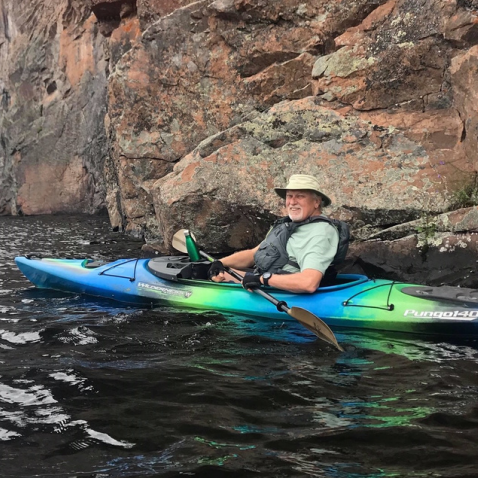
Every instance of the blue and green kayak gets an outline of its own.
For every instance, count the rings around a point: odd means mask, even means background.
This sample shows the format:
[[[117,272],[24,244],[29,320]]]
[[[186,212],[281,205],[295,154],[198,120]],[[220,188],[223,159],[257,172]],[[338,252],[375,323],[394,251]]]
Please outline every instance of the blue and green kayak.
[[[180,309],[188,308],[262,317],[281,320],[293,320],[262,297],[244,290],[239,284],[227,283],[215,283],[201,278],[209,263],[191,263],[187,257],[175,256],[146,259],[122,259],[108,263],[96,262],[90,259],[67,259],[45,258],[32,255],[15,258],[17,265],[26,278],[37,287],[104,298],[141,307],[171,306]],[[313,294],[295,294],[272,288],[264,288],[269,294],[291,306],[303,308],[318,316],[333,329],[341,327],[453,336],[478,336],[478,290],[447,286],[431,287],[380,279],[373,279],[357,274],[339,274],[333,285],[321,287]]]

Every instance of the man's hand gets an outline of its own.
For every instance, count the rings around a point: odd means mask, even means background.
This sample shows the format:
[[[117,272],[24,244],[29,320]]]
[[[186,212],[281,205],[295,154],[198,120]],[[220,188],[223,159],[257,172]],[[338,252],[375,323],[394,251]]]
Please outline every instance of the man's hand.
[[[242,283],[243,288],[247,289],[248,290],[254,290],[259,288],[263,286],[260,280],[260,275],[257,275],[251,272],[248,272],[244,275]]]
[[[208,275],[209,279],[215,281],[219,282],[224,281],[224,274],[226,270],[222,262],[218,260],[217,260],[213,262],[212,263],[208,270]],[[218,274],[221,277],[217,278]],[[219,279],[220,280],[215,280],[215,279]]]

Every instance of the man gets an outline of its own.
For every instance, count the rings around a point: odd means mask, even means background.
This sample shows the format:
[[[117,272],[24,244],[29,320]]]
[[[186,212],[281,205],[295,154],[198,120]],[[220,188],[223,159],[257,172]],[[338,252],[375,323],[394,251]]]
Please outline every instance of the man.
[[[327,221],[318,219],[322,214],[322,208],[331,204],[331,200],[320,191],[317,179],[311,175],[297,174],[291,176],[286,188],[275,188],[275,192],[286,201],[288,217],[277,221],[261,244],[252,249],[240,251],[213,263],[209,270],[209,277],[216,282],[222,282],[230,279],[223,266],[243,270],[255,266],[255,272],[246,272],[242,284],[249,291],[266,285],[296,293],[312,293],[316,291],[327,269],[332,262],[337,251],[339,236],[337,229]]]

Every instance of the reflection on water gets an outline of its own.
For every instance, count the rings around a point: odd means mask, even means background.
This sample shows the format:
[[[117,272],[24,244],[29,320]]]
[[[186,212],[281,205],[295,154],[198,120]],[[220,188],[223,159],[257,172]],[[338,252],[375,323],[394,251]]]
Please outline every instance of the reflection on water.
[[[94,477],[173,476],[217,477],[238,476],[366,478],[373,477],[474,477],[477,464],[478,386],[477,346],[475,341],[437,341],[432,338],[348,330],[336,332],[346,351],[341,354],[324,345],[297,323],[273,322],[264,319],[168,309],[141,310],[90,298],[32,288],[14,266],[13,256],[34,251],[47,256],[110,259],[140,256],[140,243],[110,232],[104,217],[0,218],[0,433],[2,476],[90,476]]]

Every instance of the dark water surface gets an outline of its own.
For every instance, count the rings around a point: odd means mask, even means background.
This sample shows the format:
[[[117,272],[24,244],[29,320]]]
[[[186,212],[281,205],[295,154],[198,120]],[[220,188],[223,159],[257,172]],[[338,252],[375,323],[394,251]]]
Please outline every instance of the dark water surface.
[[[300,325],[273,323],[244,317],[232,319],[212,312],[200,313],[168,310],[141,310],[99,300],[32,288],[14,266],[14,256],[34,252],[56,257],[90,257],[100,259],[140,256],[140,243],[110,232],[106,217],[56,217],[0,218],[0,477],[180,477],[328,477],[332,478],[393,477],[477,477],[478,473],[478,346],[476,341],[447,342],[424,337],[383,335],[372,332],[335,332],[347,351],[341,355],[321,343]]]

